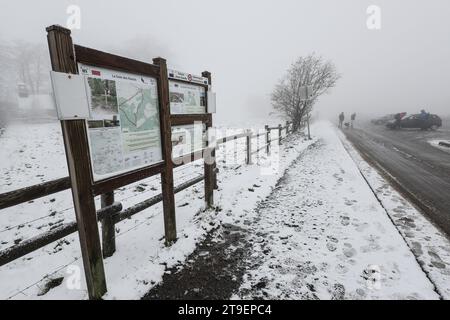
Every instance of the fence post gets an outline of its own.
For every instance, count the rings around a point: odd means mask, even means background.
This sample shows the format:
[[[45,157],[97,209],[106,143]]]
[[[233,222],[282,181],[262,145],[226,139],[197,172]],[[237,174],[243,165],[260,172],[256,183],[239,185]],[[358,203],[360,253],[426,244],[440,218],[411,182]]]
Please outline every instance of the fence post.
[[[215,158],[216,150],[216,145],[212,151],[213,162],[212,165],[212,182],[214,189],[218,190],[217,177],[217,173],[218,171],[216,162]],[[202,76],[208,79],[208,82],[209,86],[212,86],[212,77],[210,72],[208,71],[203,71],[202,74]],[[212,122],[211,125],[212,127]]]
[[[282,126],[283,125],[279,124],[278,129],[279,133],[278,133],[279,135],[279,137],[278,142],[280,146],[282,143]]]
[[[205,178],[204,183],[205,196],[205,200],[207,208],[214,208],[214,188],[215,190],[217,185],[215,172],[216,170],[215,154],[216,152],[215,141],[212,148],[207,140],[207,146],[205,150],[204,161],[204,174]],[[207,71],[202,72],[202,76],[208,78],[208,84],[211,85],[211,73]],[[211,123],[207,123],[206,130],[212,129],[212,116],[211,119]],[[207,133],[208,140],[209,140],[210,135]]]
[[[236,136],[235,136],[233,140],[233,159],[234,163],[238,163],[237,155],[238,143]]]
[[[307,123],[308,135],[308,139],[311,140],[310,129],[310,115],[308,112],[307,119]]]
[[[289,121],[286,121],[286,137],[289,133]]]
[[[269,154],[270,152],[270,143],[271,145],[270,138],[270,129],[268,125],[265,125],[266,133],[266,153]]]
[[[85,120],[67,120],[61,122],[61,124],[72,191],[72,196],[75,210],[81,249],[89,298],[92,299],[101,299],[107,290],[103,261],[95,204],[92,190],[87,130]],[[56,25],[46,28],[52,71],[78,74],[73,44],[70,30]]]
[[[246,149],[247,153],[246,162],[247,165],[252,164],[251,154],[251,146],[252,132],[251,130],[247,130],[246,143]]]
[[[174,194],[173,167],[172,154],[171,129],[170,108],[168,78],[167,64],[165,59],[159,57],[153,59],[153,64],[159,66],[160,70],[160,83],[158,83],[158,92],[161,108],[160,121],[162,136],[162,143],[163,157],[165,161],[165,167],[161,174],[161,185],[163,201],[164,227],[165,229],[165,245],[169,246],[177,240],[176,221],[175,203]]]
[[[116,250],[115,233],[115,225],[113,216],[111,214],[107,214],[101,221],[102,229],[102,239],[103,257],[105,258],[110,257],[114,254]],[[114,191],[101,195],[101,207],[103,208],[112,205],[114,202]]]

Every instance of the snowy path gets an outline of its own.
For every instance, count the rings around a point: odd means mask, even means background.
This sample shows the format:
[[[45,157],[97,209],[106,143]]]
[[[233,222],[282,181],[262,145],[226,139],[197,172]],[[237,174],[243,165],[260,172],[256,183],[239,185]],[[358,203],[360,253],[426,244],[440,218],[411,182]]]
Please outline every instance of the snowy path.
[[[272,194],[254,212],[254,218],[249,228],[250,242],[254,243],[252,255],[248,259],[249,266],[242,285],[235,298],[314,299],[438,299],[439,295],[435,292],[434,287],[420,267],[412,253],[373,194],[332,128],[326,123],[315,128],[320,139],[290,166]]]

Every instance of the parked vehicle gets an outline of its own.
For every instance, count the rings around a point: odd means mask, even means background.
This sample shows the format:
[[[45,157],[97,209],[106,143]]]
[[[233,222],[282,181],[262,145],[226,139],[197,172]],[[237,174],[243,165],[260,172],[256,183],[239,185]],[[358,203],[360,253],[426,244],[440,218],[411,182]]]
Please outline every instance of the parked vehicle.
[[[441,118],[437,115],[433,114],[428,114],[426,118],[422,117],[421,114],[414,114],[404,118],[399,121],[389,121],[386,125],[389,129],[408,128],[415,128],[419,129],[426,130],[430,129],[435,130],[442,126],[442,122]]]
[[[374,119],[371,120],[371,123],[377,125],[381,125],[385,124],[390,121],[395,119],[394,118],[395,114],[390,114]]]

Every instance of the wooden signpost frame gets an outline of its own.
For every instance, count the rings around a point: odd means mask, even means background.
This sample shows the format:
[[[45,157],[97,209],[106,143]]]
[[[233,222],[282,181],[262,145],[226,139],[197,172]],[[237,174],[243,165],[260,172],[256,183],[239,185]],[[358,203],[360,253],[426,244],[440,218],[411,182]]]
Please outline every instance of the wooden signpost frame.
[[[150,64],[72,44],[71,31],[60,26],[55,25],[47,28],[47,35],[50,57],[53,71],[74,74],[78,74],[78,63],[152,77],[156,79],[158,90],[162,153],[163,161],[159,163],[129,172],[98,182],[94,182],[92,172],[88,140],[87,124],[85,119],[75,120],[62,120],[61,123],[71,184],[72,193],[78,228],[84,268],[88,292],[90,299],[100,299],[107,291],[105,274],[94,199],[96,195],[108,194],[118,188],[157,174],[161,174],[165,235],[166,246],[176,241],[176,228],[174,194],[170,107],[168,89],[168,78],[166,61],[161,58],[157,58]]]
[[[124,186],[161,173],[161,180],[165,235],[165,244],[169,245],[176,241],[176,224],[174,190],[171,131],[172,125],[185,125],[200,122],[205,124],[207,130],[212,127],[212,115],[208,113],[200,114],[179,114],[171,116],[170,111],[168,70],[166,60],[162,58],[155,58],[151,64],[107,53],[93,49],[73,44],[70,30],[54,24],[46,29],[50,56],[53,71],[71,74],[78,74],[78,63],[91,66],[156,78],[158,91],[162,156],[162,161],[158,163],[124,173],[99,181],[94,181],[90,156],[87,123],[86,119],[62,120],[61,122],[72,193],[88,292],[90,299],[100,299],[107,291],[106,281],[103,261],[103,256],[110,256],[115,251],[114,234],[114,224],[105,220],[103,233],[109,240],[103,243],[103,255],[99,234],[94,197],[102,195],[102,206],[111,205],[114,201],[114,190]],[[213,207],[213,191],[216,186],[215,165],[215,146],[208,147],[199,154],[209,159],[204,163],[205,201],[208,208]],[[172,81],[184,82],[204,87],[206,96],[211,82],[211,74],[206,71],[201,75],[208,79],[208,84],[200,84],[178,79]],[[191,154],[191,161],[195,160],[199,153],[195,152]],[[206,109],[209,103],[206,98]],[[105,247],[108,241],[109,245]]]
[[[215,156],[215,146],[209,147],[207,144],[205,149],[201,152],[197,151],[193,152],[189,155],[181,157],[184,159],[189,159],[190,161],[194,161],[203,157],[205,161],[204,166],[204,173],[205,179],[204,183],[205,199],[206,206],[209,208],[213,208],[214,204],[214,189],[217,189],[216,167]],[[180,79],[169,79],[169,81],[188,84],[201,87],[205,89],[206,102],[205,109],[205,113],[193,114],[175,114],[171,115],[171,122],[172,126],[189,125],[200,122],[205,125],[207,131],[213,127],[212,113],[208,113],[208,104],[207,93],[212,83],[212,77],[210,71],[203,71],[201,76],[208,79],[208,84],[202,84],[195,82],[188,81]]]

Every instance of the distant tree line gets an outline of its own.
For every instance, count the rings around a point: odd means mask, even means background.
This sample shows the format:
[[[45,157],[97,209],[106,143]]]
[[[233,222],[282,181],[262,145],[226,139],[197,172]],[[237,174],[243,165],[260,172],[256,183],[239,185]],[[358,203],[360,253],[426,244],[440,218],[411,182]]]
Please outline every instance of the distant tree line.
[[[10,42],[0,41],[0,121],[5,121],[8,117],[16,104],[17,104],[18,90],[19,85],[31,95],[36,95],[51,92],[51,87],[49,74],[50,68],[50,62],[47,48],[45,43],[32,43],[24,41],[16,41]]]

